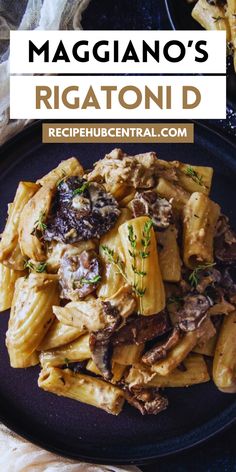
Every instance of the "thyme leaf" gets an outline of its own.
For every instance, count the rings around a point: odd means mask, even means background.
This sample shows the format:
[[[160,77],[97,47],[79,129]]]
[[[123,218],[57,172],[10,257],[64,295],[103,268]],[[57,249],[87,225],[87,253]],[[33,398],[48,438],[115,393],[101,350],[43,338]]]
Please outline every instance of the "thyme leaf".
[[[25,269],[29,269],[30,272],[42,273],[46,271],[47,263],[48,262],[41,262],[37,264],[32,263],[34,262],[29,261],[25,261],[24,267]]]
[[[44,232],[47,228],[47,226],[45,222],[46,215],[45,214],[42,210],[39,215],[39,218],[35,221],[32,233],[32,235],[36,236],[39,239],[41,239]]]
[[[107,257],[108,262],[109,262],[115,266],[117,270],[117,273],[121,275],[126,281],[129,285],[129,281],[125,273],[123,266],[123,264],[120,258],[117,254],[115,254],[114,250],[110,249],[108,246],[104,245],[101,246],[105,256]]]
[[[92,285],[96,284],[101,280],[101,276],[99,275],[97,275],[90,279],[82,278],[81,278],[79,282],[83,285]]]
[[[89,182],[86,182],[84,183],[79,187],[73,191],[73,197],[77,195],[80,195],[86,191],[84,190],[87,190],[89,186]]]
[[[196,288],[198,284],[200,279],[201,271],[205,270],[205,269],[213,267],[216,264],[214,263],[206,263],[198,266],[193,270],[189,276],[188,281],[189,279],[190,285],[194,288]]]
[[[188,166],[185,171],[184,173],[200,186],[205,186],[204,181],[203,183],[203,178],[192,166]]]

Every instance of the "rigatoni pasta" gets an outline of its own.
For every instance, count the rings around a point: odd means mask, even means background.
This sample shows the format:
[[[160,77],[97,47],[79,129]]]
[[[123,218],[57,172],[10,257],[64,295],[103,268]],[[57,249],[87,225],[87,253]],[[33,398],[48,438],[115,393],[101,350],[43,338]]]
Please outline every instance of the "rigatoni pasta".
[[[210,2],[206,0],[197,0],[197,1],[192,11],[192,15],[195,20],[205,29],[210,30],[225,31],[228,45],[228,52],[233,55],[234,68],[236,72],[236,26],[235,15],[236,7],[235,0],[215,0],[214,2]]]
[[[85,375],[77,374],[68,369],[64,370],[52,367],[49,367],[41,372],[38,383],[40,388],[53,393],[80,401],[97,407],[103,409],[107,412],[114,415],[118,415],[122,408],[124,402],[124,398],[122,390],[99,379]]]
[[[213,263],[214,259],[213,248],[213,242],[216,229],[216,224],[220,214],[220,207],[203,194],[198,192],[194,192],[189,199],[184,209],[184,221],[183,256],[185,264],[188,268],[193,268],[200,264]]]
[[[165,306],[165,292],[158,259],[158,255],[154,231],[150,224],[150,220],[146,217],[140,217],[128,221],[119,227],[119,232],[125,256],[125,262],[126,272],[129,283],[133,286],[138,298],[139,308],[139,313],[143,315],[151,315],[160,312]]]
[[[9,211],[9,215],[0,246],[0,311],[11,308],[6,341],[11,367],[26,368],[40,364],[39,387],[46,391],[97,407],[115,415],[120,414],[125,400],[144,414],[158,414],[167,407],[168,401],[160,389],[191,386],[213,380],[218,388],[227,392],[235,392],[235,315],[236,295],[233,269],[236,264],[236,235],[218,205],[209,198],[213,169],[205,166],[159,160],[154,152],[129,157],[117,148],[94,165],[94,169],[87,174],[76,158],[68,159],[35,183],[21,182]]]
[[[7,220],[6,225],[2,234],[0,245],[0,262],[6,265],[15,270],[24,270],[24,258],[20,250],[19,245],[19,236],[18,229],[21,215],[24,208],[27,203],[37,191],[40,187],[36,184],[31,182],[20,182],[17,189],[15,197],[13,202],[9,204],[8,211],[8,216]]]
[[[26,367],[29,358],[34,354],[54,319],[52,308],[53,304],[58,302],[59,298],[58,283],[57,276],[45,274],[30,274],[28,278],[21,277],[17,280],[12,304],[6,340],[11,364],[12,367]]]
[[[10,308],[12,304],[13,297],[15,288],[15,284],[18,278],[23,276],[22,275],[22,271],[16,271],[0,263],[0,312],[4,311]]]

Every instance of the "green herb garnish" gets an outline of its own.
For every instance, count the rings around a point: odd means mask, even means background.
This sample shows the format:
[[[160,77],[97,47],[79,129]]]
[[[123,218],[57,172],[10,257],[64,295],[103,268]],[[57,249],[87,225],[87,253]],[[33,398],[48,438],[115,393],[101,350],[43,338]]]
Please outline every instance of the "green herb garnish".
[[[117,270],[117,273],[121,275],[126,281],[129,285],[129,281],[124,271],[123,264],[120,258],[117,254],[115,254],[114,250],[110,249],[108,246],[104,245],[101,246],[101,247],[104,253],[104,254],[107,258],[108,262],[115,266]]]
[[[83,285],[88,284],[88,285],[92,285],[96,284],[101,280],[101,276],[99,275],[97,275],[90,279],[82,278],[81,278],[79,282]]]
[[[207,264],[202,264],[196,267],[191,273],[188,279],[190,283],[193,288],[196,288],[198,284],[200,279],[200,275],[201,271],[205,270],[205,269],[213,267],[216,264],[214,263],[205,263]]]
[[[44,262],[38,264],[34,264],[34,263],[29,261],[25,261],[24,267],[25,269],[29,269],[30,272],[42,273],[46,271],[47,264],[48,263]]]
[[[46,215],[45,214],[42,210],[39,215],[39,216],[38,220],[35,221],[32,233],[32,235],[36,236],[39,239],[41,239],[44,232],[47,228],[47,226],[45,222]]]
[[[150,253],[149,248],[151,241],[151,230],[153,226],[152,220],[150,218],[145,224],[143,229],[142,238],[140,242],[142,247],[140,251],[137,250],[137,236],[134,232],[134,229],[132,225],[128,225],[128,238],[130,245],[129,253],[132,260],[132,268],[134,276],[133,278],[133,282],[131,285],[134,292],[140,301],[140,306],[141,312],[143,311],[142,302],[142,297],[145,295],[146,289],[143,285],[143,280],[147,273],[144,269],[144,261],[149,257]],[[131,284],[127,277],[124,270],[123,264],[119,256],[111,249],[106,246],[102,246],[102,249],[107,258],[108,262],[109,262],[115,266],[119,274],[125,279],[128,284]],[[141,259],[141,267],[139,270],[137,264],[138,259]]]
[[[73,191],[73,197],[77,195],[79,195],[85,192],[85,190],[87,190],[89,186],[89,182],[86,182],[84,183],[79,187]]]
[[[200,186],[205,186],[204,182],[203,181],[203,177],[195,170],[194,170],[192,166],[188,166],[185,171],[184,173]]]

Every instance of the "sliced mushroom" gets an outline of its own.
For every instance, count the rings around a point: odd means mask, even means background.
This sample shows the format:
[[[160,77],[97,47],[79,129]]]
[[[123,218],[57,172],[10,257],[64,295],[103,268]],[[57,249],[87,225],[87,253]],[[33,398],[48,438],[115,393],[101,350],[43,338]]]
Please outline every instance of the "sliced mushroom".
[[[214,268],[210,268],[203,270],[202,269],[199,273],[199,280],[196,289],[199,293],[203,294],[208,287],[211,286],[215,286],[220,284],[221,280],[221,275],[220,271],[216,269],[213,267]]]
[[[169,350],[175,346],[178,342],[181,336],[180,330],[176,326],[171,333],[165,341],[157,344],[151,349],[145,353],[142,357],[142,362],[150,366],[154,364],[158,361],[165,358],[166,357]]]
[[[211,303],[209,298],[203,295],[199,294],[190,294],[184,297],[183,303],[183,307],[178,311],[178,324],[182,331],[193,331],[197,329],[201,324],[207,315],[207,311],[210,307]]]
[[[217,260],[224,264],[236,264],[236,233],[231,229],[227,216],[221,215],[218,221],[217,226],[217,230],[214,242],[215,256]]]
[[[135,198],[131,201],[130,206],[134,217],[137,217],[147,215],[151,217],[155,227],[160,230],[168,228],[172,218],[172,205],[167,199],[158,197],[157,192],[153,191],[147,191],[140,193],[136,193]]]
[[[155,415],[166,409],[168,405],[168,401],[167,398],[160,394],[157,388],[151,388],[147,389],[143,388],[137,388],[137,387],[130,390],[126,389],[125,392],[125,397],[129,404],[133,406],[138,409],[141,413],[143,415],[147,414],[151,414]]]
[[[120,324],[122,319],[117,308],[111,306],[110,302],[103,302],[104,313],[106,322],[106,327],[96,332],[92,332],[90,335],[90,348],[93,360],[95,364],[104,377],[109,380],[112,378],[111,362],[112,352],[111,337],[114,332]]]
[[[115,223],[120,213],[117,202],[111,194],[107,193],[103,186],[95,182],[88,183],[86,180],[79,177],[70,177],[59,184],[57,188],[57,193],[54,201],[53,210],[47,222],[47,228],[44,235],[45,240],[49,241],[55,240],[67,243],[74,243],[78,241],[99,238],[108,231]]]
[[[128,320],[125,326],[121,327],[121,329],[114,334],[112,342],[113,342],[113,345],[124,344],[140,344],[163,334],[170,330],[170,326],[167,315],[164,311],[156,315],[148,316],[143,316],[139,315],[132,319],[128,318]]]

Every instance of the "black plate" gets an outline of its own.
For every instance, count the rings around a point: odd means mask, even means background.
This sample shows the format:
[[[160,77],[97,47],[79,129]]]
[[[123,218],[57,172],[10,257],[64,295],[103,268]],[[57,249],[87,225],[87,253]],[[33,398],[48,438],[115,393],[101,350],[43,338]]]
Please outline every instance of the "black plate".
[[[188,4],[186,0],[165,0],[167,11],[172,28],[176,30],[200,30],[203,28],[192,18],[191,14],[194,4]],[[236,104],[236,75],[231,58],[228,58],[227,77],[227,97],[230,102],[234,107]]]
[[[0,318],[0,420],[18,433],[45,448],[63,455],[87,461],[105,463],[147,463],[159,457],[180,451],[205,440],[235,421],[236,413],[236,395],[222,394],[210,383],[186,389],[169,389],[168,393],[170,408],[156,417],[152,416],[143,417],[135,410],[127,405],[120,416],[113,417],[100,410],[39,390],[37,386],[39,367],[22,370],[10,368],[5,343],[5,332],[7,327],[8,313],[3,313]],[[78,156],[86,167],[91,167],[92,163],[101,158],[117,144],[106,144],[41,144],[41,124],[37,123],[3,147],[0,153],[0,199],[1,203],[0,226],[1,231],[4,225],[7,203],[12,200],[19,180],[34,180],[54,167],[63,159],[73,155]],[[153,150],[163,159],[177,159],[194,164],[212,165],[215,169],[215,173],[212,197],[222,205],[223,211],[230,216],[232,221],[236,216],[235,195],[236,163],[235,158],[236,146],[219,135],[200,125],[196,125],[195,144],[126,144],[122,146],[127,152],[135,153]]]

